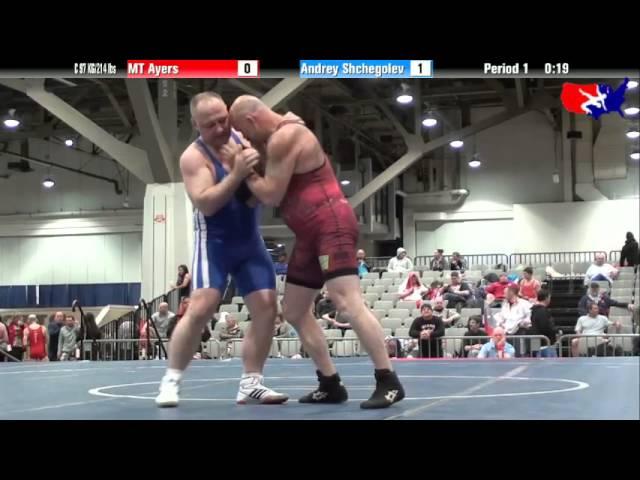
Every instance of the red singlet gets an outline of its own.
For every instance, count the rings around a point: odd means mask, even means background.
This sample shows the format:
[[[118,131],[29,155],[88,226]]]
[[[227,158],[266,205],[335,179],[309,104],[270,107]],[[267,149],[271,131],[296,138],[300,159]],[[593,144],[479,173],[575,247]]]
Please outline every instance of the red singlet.
[[[46,355],[45,342],[45,336],[43,332],[43,328],[44,327],[40,326],[36,329],[28,328],[28,339],[30,351],[30,358],[34,360],[40,360],[44,359]]]
[[[288,264],[287,282],[313,289],[320,289],[326,280],[345,275],[358,275],[356,253],[359,234],[359,226],[352,207],[344,195],[329,160],[325,155],[324,163],[319,167],[309,172],[293,175],[280,207],[281,214],[286,224],[296,235],[295,245]],[[291,123],[304,124],[297,120],[285,120],[278,127]]]

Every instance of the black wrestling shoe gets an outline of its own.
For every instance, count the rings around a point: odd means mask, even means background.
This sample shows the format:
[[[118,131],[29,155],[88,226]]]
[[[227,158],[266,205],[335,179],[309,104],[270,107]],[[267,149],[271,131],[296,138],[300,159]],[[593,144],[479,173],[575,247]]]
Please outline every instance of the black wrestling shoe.
[[[369,399],[361,403],[360,407],[363,409],[373,409],[386,408],[397,402],[401,401],[405,396],[404,390],[395,372],[387,369],[375,370],[376,386],[375,390]]]
[[[316,371],[319,382],[319,387],[314,391],[298,399],[300,403],[311,403],[336,404],[346,402],[348,399],[348,393],[341,381],[338,373],[330,376],[323,376],[319,370]]]

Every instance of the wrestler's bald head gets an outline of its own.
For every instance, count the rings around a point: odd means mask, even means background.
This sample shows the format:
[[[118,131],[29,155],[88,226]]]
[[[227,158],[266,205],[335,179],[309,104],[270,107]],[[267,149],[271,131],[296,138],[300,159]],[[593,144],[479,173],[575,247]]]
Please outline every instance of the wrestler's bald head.
[[[229,110],[231,123],[234,128],[240,132],[253,143],[265,141],[271,133],[269,127],[269,114],[272,113],[271,109],[257,97],[249,95],[242,95],[234,101]]]
[[[237,117],[238,118],[242,118],[250,114],[254,113],[258,110],[262,108],[268,108],[260,99],[254,96],[250,95],[242,95],[237,98],[231,105],[230,112],[232,120]]]

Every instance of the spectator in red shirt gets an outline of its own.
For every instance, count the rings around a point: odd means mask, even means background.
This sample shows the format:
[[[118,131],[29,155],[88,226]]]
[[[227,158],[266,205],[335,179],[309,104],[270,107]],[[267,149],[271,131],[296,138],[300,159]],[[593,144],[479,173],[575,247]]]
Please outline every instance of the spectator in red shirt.
[[[2,321],[0,317],[0,362],[8,361],[8,357],[2,353],[7,352],[9,343],[7,327]]]
[[[9,344],[11,348],[11,355],[20,361],[22,361],[24,352],[23,339],[25,324],[22,316],[17,315],[13,317],[8,327],[8,334]]]
[[[532,267],[526,267],[523,272],[523,277],[518,283],[520,290],[520,296],[524,298],[533,303],[537,302],[537,295],[541,288],[541,284],[538,280],[533,278],[533,271]]]
[[[506,273],[500,273],[499,281],[491,284],[486,287],[485,292],[492,295],[495,299],[493,306],[494,305],[500,305],[505,298],[506,294],[506,289],[510,286],[517,286],[517,285],[509,281]]]

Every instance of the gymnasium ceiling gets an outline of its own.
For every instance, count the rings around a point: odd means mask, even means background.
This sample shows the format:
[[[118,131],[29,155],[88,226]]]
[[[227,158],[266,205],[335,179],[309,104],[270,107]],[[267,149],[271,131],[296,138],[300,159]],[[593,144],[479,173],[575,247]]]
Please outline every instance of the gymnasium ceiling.
[[[411,133],[417,120],[412,107],[399,105],[395,100],[403,81],[387,79],[353,80],[313,80],[287,102],[287,107],[299,114],[313,126],[316,111],[322,111],[325,135],[358,137],[363,145],[380,153],[381,163],[389,164],[406,150],[403,138],[390,118],[389,112]],[[411,88],[420,87],[423,112],[429,110],[442,115],[451,128],[459,128],[460,124],[469,124],[469,112],[471,107],[503,106],[517,97],[517,92],[524,92],[525,98],[543,91],[556,102],[564,79],[472,79],[431,79],[404,81]],[[138,135],[138,127],[129,99],[124,79],[74,79],[46,79],[45,88],[71,105],[117,138],[127,141]],[[0,142],[36,138],[60,141],[76,133],[22,93],[0,85],[0,116],[4,116],[9,109],[15,109],[22,122],[17,131],[0,130]],[[243,93],[263,94],[278,83],[278,79],[265,78],[254,80],[217,80],[177,79],[179,123],[188,121],[188,101],[193,94],[206,89],[216,90],[229,102]],[[150,79],[149,84],[153,99],[157,97],[158,82]],[[598,79],[580,79],[580,83],[589,83]],[[550,120],[556,112],[551,107],[548,111]]]

